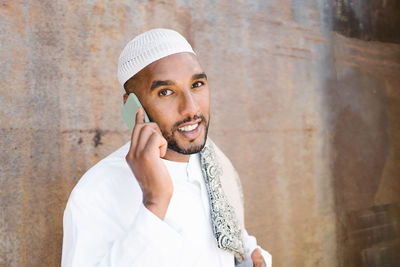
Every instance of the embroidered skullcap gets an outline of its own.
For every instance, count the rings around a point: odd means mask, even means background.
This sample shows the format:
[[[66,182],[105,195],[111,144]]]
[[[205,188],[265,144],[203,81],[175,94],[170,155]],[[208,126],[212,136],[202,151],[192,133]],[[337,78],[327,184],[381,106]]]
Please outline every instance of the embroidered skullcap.
[[[147,31],[137,36],[128,43],[122,51],[118,61],[118,80],[123,87],[124,83],[145,67],[153,62],[170,55],[183,52],[189,52],[195,54],[191,46],[183,36],[174,30],[159,28]]]

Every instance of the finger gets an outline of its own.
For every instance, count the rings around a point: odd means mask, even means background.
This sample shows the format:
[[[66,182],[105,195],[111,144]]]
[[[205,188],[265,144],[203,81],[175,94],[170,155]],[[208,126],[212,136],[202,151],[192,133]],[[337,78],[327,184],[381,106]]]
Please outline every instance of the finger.
[[[135,151],[137,150],[138,138],[142,128],[144,124],[135,124],[134,128],[133,129],[131,137],[131,141],[130,148],[128,152],[128,155],[135,155]]]
[[[137,111],[135,121],[135,125],[144,123],[144,117],[145,119],[144,110],[142,107],[139,107]]]
[[[138,156],[143,155],[143,153],[150,153],[151,151],[152,150],[147,150],[145,149],[150,149],[146,147],[152,134],[157,132],[153,129],[153,128],[148,125],[142,125],[144,126],[140,128],[140,132],[136,141],[135,155]]]
[[[154,132],[158,133],[158,134],[162,139],[159,141],[161,142],[159,145],[160,153],[160,157],[164,157],[166,153],[168,147],[168,143],[167,142],[163,136],[161,131],[157,123],[151,122],[147,123],[143,123],[142,125],[146,125],[146,127],[148,127],[154,130]]]
[[[135,123],[134,127],[132,131],[131,138],[131,143],[130,148],[128,154],[133,154],[136,149],[136,141],[140,131],[140,124],[141,126],[144,122],[144,112],[143,108],[139,107],[136,113],[135,119]]]
[[[163,158],[166,154],[168,146],[168,143],[165,138],[161,135],[162,140],[161,141],[160,148],[159,146],[160,150],[160,157]]]
[[[149,127],[150,127],[160,134],[161,136],[162,134],[162,133],[157,123],[153,122],[146,122],[142,124],[142,125],[144,124]]]
[[[137,155],[136,152],[139,148],[138,149],[139,139],[138,141],[141,132],[144,127],[153,129],[155,131],[162,135],[161,131],[159,127],[156,123],[152,122],[146,123],[145,122],[143,123],[135,124],[134,128],[132,132],[130,149],[129,150],[128,155],[132,155],[131,156]],[[139,111],[136,116],[138,117]],[[164,156],[165,152],[163,155]]]
[[[160,152],[160,157],[164,157],[166,153],[168,147],[168,143],[167,142],[163,136],[161,131],[157,123],[151,122],[149,123],[145,123],[146,125],[147,126],[153,129],[158,135],[162,139],[158,140],[160,142],[156,145],[158,145]]]
[[[138,108],[135,119],[135,124],[132,132],[131,141],[130,152],[132,152],[136,150],[137,139],[139,135],[141,128],[145,123],[144,120],[145,115],[144,114],[144,110],[142,107],[138,107]]]
[[[160,157],[164,157],[166,153],[167,149],[167,142],[163,136],[156,132],[154,132],[151,136],[148,143],[147,142],[146,150],[153,149],[154,147],[158,147],[160,155]]]

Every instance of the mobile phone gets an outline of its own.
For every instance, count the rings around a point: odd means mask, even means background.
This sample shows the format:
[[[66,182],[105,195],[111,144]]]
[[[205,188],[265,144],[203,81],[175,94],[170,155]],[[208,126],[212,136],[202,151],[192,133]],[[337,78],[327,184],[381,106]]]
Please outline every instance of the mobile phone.
[[[144,109],[136,95],[134,93],[130,93],[127,100],[124,105],[121,112],[122,117],[129,129],[132,131],[134,127],[136,118],[136,114],[139,107],[142,107],[144,111]],[[145,111],[144,112],[145,117],[144,119],[145,123],[150,121]]]

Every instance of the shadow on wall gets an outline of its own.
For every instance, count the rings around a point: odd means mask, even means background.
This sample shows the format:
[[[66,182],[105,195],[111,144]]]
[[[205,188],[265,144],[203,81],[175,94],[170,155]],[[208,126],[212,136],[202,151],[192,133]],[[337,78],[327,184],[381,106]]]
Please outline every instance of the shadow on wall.
[[[334,54],[336,73],[336,79],[327,82],[326,102],[328,106],[332,147],[332,171],[337,219],[338,251],[341,266],[399,266],[400,260],[400,177],[399,155],[400,141],[398,137],[400,133],[400,97],[393,91],[400,87],[399,70],[399,48],[393,44],[400,43],[400,2],[395,0],[373,1],[335,0],[331,13],[332,30],[351,39],[334,36]]]
[[[390,195],[392,189],[391,185],[396,182],[398,176],[385,175],[385,165],[394,159],[390,157],[390,146],[393,146],[387,132],[389,122],[387,109],[388,105],[385,86],[372,78],[359,73],[355,75],[347,75],[341,78],[339,77],[335,87],[330,87],[329,97],[332,120],[333,145],[335,149],[333,159],[332,174],[334,178],[335,200],[337,216],[339,254],[344,256],[341,263],[344,266],[396,266],[400,261],[400,223],[400,203],[393,203],[382,205],[377,205],[383,194]],[[391,200],[395,201],[398,196],[392,194]]]
[[[396,0],[372,0],[368,1],[350,0],[335,0],[333,22],[333,30],[341,33],[345,36],[367,41],[377,41],[395,43],[400,43],[400,1]]]
[[[345,215],[341,216],[344,231],[342,241],[343,245],[344,266],[379,266],[392,267],[399,266],[400,260],[400,203],[376,206],[371,208],[350,212]]]

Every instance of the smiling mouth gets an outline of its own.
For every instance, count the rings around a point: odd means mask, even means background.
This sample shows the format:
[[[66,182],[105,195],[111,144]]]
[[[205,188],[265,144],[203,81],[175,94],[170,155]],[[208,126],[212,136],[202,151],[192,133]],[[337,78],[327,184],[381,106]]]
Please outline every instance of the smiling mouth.
[[[202,120],[196,120],[198,121],[194,121],[194,123],[185,125],[178,128],[178,133],[185,139],[190,141],[191,142],[198,138],[200,135],[202,131],[202,123],[201,125]]]
[[[184,132],[189,132],[194,130],[198,127],[199,123],[195,123],[195,124],[183,126],[183,127],[178,128],[179,131]]]

